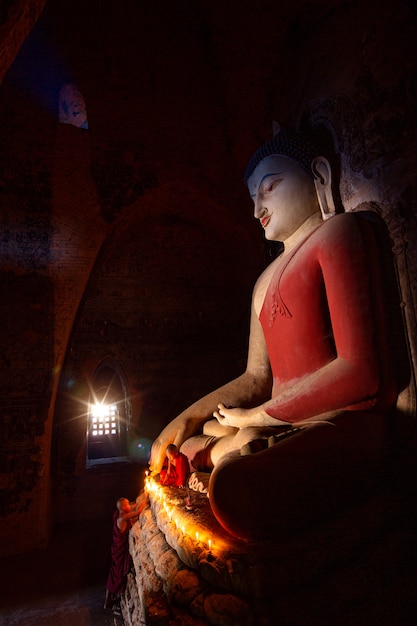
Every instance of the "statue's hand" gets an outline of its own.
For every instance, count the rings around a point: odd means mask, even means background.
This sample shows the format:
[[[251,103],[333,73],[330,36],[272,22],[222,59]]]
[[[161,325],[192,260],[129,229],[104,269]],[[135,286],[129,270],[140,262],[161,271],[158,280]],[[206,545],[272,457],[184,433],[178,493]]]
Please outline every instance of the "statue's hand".
[[[281,420],[270,417],[265,411],[262,406],[247,409],[238,407],[239,408],[227,408],[223,403],[219,403],[218,410],[213,413],[214,416],[222,426],[228,426],[235,427],[240,429],[254,427],[265,427],[283,425],[288,425],[288,423]]]
[[[169,444],[174,443],[174,441],[178,431],[178,426],[174,425],[175,420],[163,429],[156,440],[154,442],[151,449],[150,466],[152,474],[158,474],[162,469],[166,456],[166,448]]]
[[[193,419],[181,414],[173,420],[163,429],[158,437],[153,443],[151,451],[150,468],[153,474],[158,474],[162,469],[166,456],[166,447],[170,444],[174,443],[179,448],[185,440],[197,432],[198,425]]]
[[[228,426],[238,428],[242,428],[253,425],[247,422],[250,420],[250,416],[253,411],[252,409],[236,408],[230,408],[226,407],[223,403],[219,403],[218,410],[213,413],[213,415],[222,426]]]

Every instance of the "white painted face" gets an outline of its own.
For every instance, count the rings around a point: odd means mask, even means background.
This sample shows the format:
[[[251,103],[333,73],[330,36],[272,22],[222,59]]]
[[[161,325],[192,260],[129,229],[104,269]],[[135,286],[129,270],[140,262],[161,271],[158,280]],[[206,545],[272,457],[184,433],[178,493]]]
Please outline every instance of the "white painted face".
[[[312,177],[294,161],[286,157],[280,156],[269,156],[260,162],[248,180],[248,187],[250,195],[254,202],[254,217],[259,219],[268,240],[285,242],[307,219],[315,213],[320,211],[314,184]]]
[[[78,87],[73,84],[66,84],[61,89],[59,97],[59,120],[61,123],[70,124],[79,128],[88,129],[88,124],[86,106],[85,101]]]

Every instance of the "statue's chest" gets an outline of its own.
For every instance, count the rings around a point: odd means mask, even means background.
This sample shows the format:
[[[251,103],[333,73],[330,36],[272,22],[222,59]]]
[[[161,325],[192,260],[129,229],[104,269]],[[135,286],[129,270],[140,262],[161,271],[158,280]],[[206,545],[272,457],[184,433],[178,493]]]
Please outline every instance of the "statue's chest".
[[[306,245],[277,265],[275,270],[271,277],[265,296],[262,311],[262,315],[269,325],[273,325],[277,318],[292,319],[300,323],[307,318],[315,317],[322,311],[325,304],[325,292],[322,269],[311,246]]]

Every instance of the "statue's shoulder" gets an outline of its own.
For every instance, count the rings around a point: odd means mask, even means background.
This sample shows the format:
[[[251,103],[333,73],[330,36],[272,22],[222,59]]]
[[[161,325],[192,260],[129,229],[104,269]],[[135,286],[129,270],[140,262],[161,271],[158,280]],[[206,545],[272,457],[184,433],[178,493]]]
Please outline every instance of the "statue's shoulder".
[[[323,223],[322,227],[318,229],[317,235],[321,238],[325,240],[336,238],[348,239],[351,237],[357,237],[360,230],[369,228],[369,223],[365,215],[363,215],[359,212],[349,212],[338,214],[330,218]]]
[[[338,214],[324,221],[314,234],[312,238],[311,245],[321,262],[327,261],[331,262],[337,257],[341,258],[368,248],[373,248],[375,237],[374,230],[372,224],[367,217],[359,212],[351,212]]]

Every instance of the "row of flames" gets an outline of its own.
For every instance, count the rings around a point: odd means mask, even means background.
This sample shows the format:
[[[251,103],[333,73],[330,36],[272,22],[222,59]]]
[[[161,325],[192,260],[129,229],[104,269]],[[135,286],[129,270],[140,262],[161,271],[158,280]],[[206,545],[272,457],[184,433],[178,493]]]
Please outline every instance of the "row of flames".
[[[174,524],[177,529],[181,531],[184,537],[188,537],[197,543],[207,547],[210,551],[214,550],[213,541],[212,537],[204,532],[194,524],[190,524],[189,520],[182,516],[178,507],[170,506],[167,502],[164,491],[161,485],[154,480],[146,473],[144,487],[145,491],[150,495],[152,494],[152,498],[154,502],[158,502],[165,512],[170,522]]]

